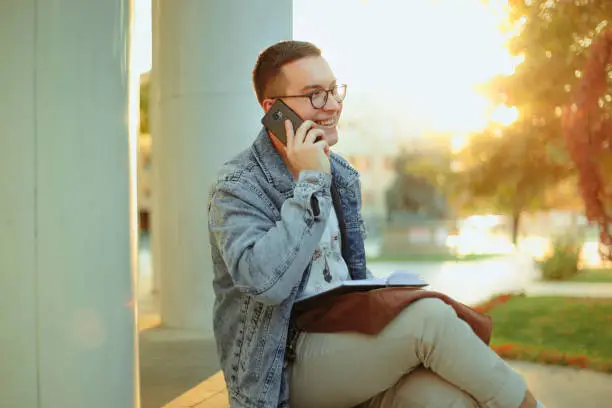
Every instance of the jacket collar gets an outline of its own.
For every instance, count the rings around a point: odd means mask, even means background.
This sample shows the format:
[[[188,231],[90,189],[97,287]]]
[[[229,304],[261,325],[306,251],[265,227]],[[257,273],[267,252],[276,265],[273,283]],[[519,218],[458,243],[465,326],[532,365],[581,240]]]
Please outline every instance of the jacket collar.
[[[286,195],[290,194],[293,190],[295,186],[295,182],[289,170],[283,161],[280,155],[273,145],[268,134],[263,127],[252,146],[252,151],[256,160],[263,171],[268,182],[272,184],[278,191]],[[333,180],[336,185],[340,188],[347,187],[353,184],[358,177],[358,172],[337,154],[332,152],[330,156]]]

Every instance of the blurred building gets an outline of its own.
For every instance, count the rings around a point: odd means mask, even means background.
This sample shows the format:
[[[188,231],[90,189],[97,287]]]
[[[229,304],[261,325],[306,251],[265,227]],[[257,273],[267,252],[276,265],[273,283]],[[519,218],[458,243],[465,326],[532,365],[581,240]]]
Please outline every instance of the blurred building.
[[[395,162],[401,151],[434,160],[452,150],[452,139],[450,135],[431,134],[414,126],[396,113],[380,110],[364,101],[373,99],[359,95],[347,101],[347,106],[340,124],[340,140],[335,150],[342,155],[360,172],[362,187],[362,210],[369,237],[366,243],[366,251],[370,254],[409,252],[421,253],[449,251],[446,244],[449,233],[454,230],[452,221],[444,220],[428,220],[417,217],[407,217],[406,222],[388,222],[387,192],[392,188],[396,177]],[[354,99],[358,100],[353,106]]]
[[[448,135],[431,134],[417,128],[412,129],[409,123],[403,123],[395,117],[379,112],[373,114],[365,107],[358,107],[340,121],[340,140],[335,150],[342,155],[360,172],[362,185],[363,207],[363,213],[365,217],[375,220],[385,220],[387,215],[387,205],[385,197],[395,178],[395,161],[402,150],[408,153],[426,156],[437,157],[451,150],[452,146],[452,138]]]
[[[364,122],[349,119],[341,121],[341,128],[340,139],[336,151],[343,156],[361,173],[363,216],[372,219],[384,219],[386,212],[385,195],[394,178],[394,161],[400,147],[393,126],[388,124]]]

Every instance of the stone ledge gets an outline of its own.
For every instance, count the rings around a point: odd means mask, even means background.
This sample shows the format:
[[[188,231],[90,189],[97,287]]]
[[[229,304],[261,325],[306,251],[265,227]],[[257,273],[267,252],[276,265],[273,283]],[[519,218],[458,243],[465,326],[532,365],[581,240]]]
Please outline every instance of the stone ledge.
[[[162,408],[229,408],[228,396],[223,373],[220,371],[214,375],[169,403]]]

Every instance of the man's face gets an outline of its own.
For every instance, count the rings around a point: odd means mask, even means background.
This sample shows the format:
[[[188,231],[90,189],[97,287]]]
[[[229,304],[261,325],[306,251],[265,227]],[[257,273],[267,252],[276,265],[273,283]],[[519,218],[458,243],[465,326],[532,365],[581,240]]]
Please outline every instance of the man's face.
[[[318,90],[331,90],[336,84],[336,79],[326,60],[322,57],[306,57],[282,66],[282,73],[285,80],[286,88],[282,95],[306,95]],[[308,97],[300,98],[283,98],[283,101],[303,119],[315,122],[318,128],[323,130],[329,146],[335,145],[338,140],[338,133],[337,126],[342,110],[342,103],[337,102],[332,95],[328,94],[327,102],[321,109],[315,109]],[[267,99],[263,101],[263,109],[267,112],[275,100]]]

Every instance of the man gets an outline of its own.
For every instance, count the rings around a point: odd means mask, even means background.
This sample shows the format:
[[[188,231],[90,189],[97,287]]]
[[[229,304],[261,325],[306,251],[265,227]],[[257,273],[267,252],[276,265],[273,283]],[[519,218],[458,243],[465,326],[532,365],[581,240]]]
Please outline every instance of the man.
[[[263,129],[251,147],[224,165],[211,192],[209,219],[211,250],[215,272],[214,331],[232,407],[260,408],[281,407],[435,407],[536,407],[536,401],[526,389],[525,382],[479,339],[464,321],[459,319],[451,307],[437,299],[423,299],[406,308],[377,337],[348,333],[327,334],[297,333],[291,323],[292,309],[296,295],[321,291],[338,280],[361,279],[371,276],[365,265],[364,230],[360,212],[361,200],[358,173],[342,158],[329,150],[338,140],[338,124],[347,87],[338,82],[319,49],[308,42],[285,41],[274,45],[261,52],[253,72],[253,82],[258,101],[266,112],[279,97],[306,121],[297,130],[286,122],[287,142],[285,146],[275,135]]]

